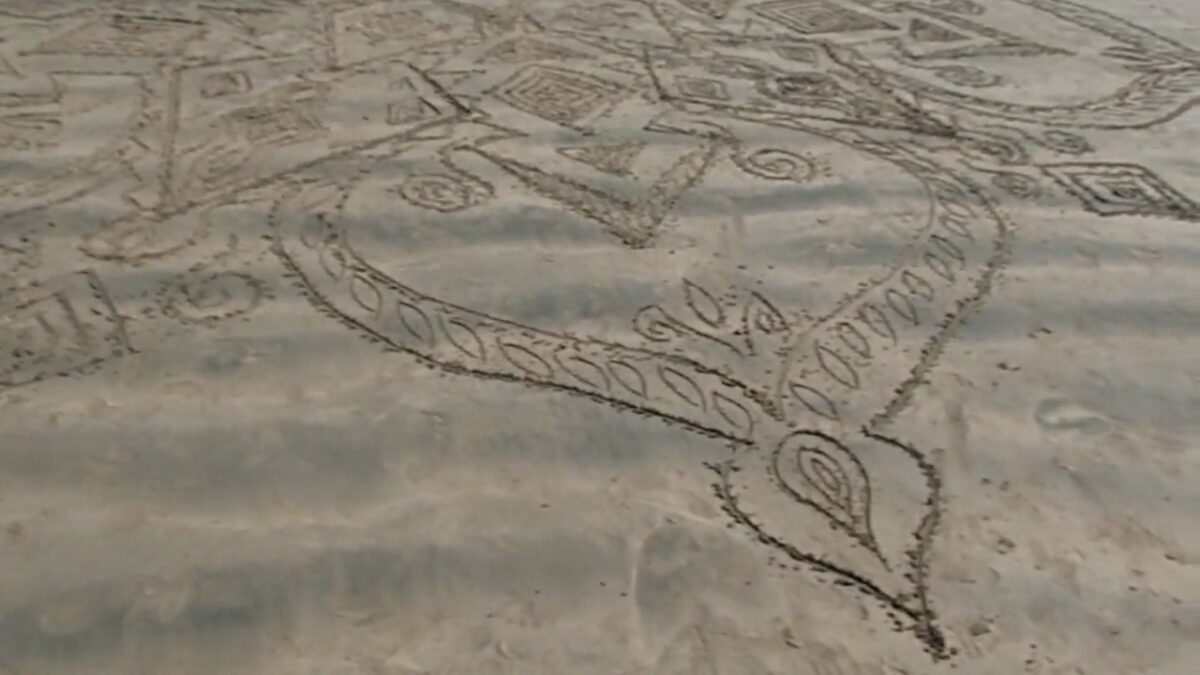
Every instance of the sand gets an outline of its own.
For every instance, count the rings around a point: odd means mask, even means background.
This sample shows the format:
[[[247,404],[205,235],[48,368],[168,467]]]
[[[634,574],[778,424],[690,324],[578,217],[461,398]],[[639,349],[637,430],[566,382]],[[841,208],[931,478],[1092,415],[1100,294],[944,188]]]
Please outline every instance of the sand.
[[[3,0],[0,19],[0,673],[30,675],[801,674],[1194,674],[1200,657],[1200,160],[1200,6],[1186,0],[211,0],[157,1]]]

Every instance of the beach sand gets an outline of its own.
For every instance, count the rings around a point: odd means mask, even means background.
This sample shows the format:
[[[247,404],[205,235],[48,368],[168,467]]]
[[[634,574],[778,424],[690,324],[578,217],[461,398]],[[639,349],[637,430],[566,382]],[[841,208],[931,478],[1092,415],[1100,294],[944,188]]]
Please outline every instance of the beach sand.
[[[1200,5],[1184,0],[229,0],[137,1],[1,0],[0,25],[0,675],[126,675],[709,674],[713,675],[1188,674],[1200,661],[1200,111]]]

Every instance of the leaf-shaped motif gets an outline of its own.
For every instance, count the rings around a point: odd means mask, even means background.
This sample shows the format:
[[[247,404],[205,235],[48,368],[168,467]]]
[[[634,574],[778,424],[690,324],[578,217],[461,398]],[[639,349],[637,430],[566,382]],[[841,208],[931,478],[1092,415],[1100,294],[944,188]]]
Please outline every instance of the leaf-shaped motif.
[[[360,307],[368,312],[373,316],[378,316],[383,310],[383,296],[381,292],[372,281],[362,274],[357,274],[351,279],[350,292],[353,299]]]
[[[683,281],[686,302],[689,308],[696,317],[706,325],[712,328],[717,328],[725,324],[726,318],[724,309],[716,298],[709,292],[702,287],[686,279]]]
[[[647,385],[645,377],[639,370],[632,365],[622,360],[613,359],[609,361],[609,371],[617,383],[623,388],[641,398],[647,398]]]
[[[817,340],[814,349],[818,363],[828,376],[849,389],[858,389],[860,385],[860,379],[856,370],[844,356]]]
[[[808,385],[798,382],[793,382],[788,385],[793,398],[801,403],[805,409],[823,418],[835,421],[839,419],[837,408],[834,402],[822,392]]]
[[[562,370],[591,390],[608,391],[611,385],[609,377],[602,368],[590,360],[577,355],[562,356],[561,351],[554,356],[556,362]]]
[[[713,406],[722,418],[741,432],[748,435],[754,430],[754,417],[747,407],[718,391],[713,393]]]
[[[553,376],[554,370],[553,366],[530,348],[510,341],[498,340],[497,344],[503,356],[514,366],[531,377],[542,379],[549,379]]]
[[[330,279],[341,280],[344,276],[348,267],[348,261],[345,253],[335,241],[320,250],[319,257],[319,262],[322,268]]]
[[[434,346],[436,342],[436,336],[434,332],[432,323],[425,312],[415,305],[402,300],[396,300],[396,313],[403,327],[408,334],[429,346]]]
[[[938,225],[948,232],[968,241],[975,241],[975,235],[966,224],[975,217],[972,213],[968,218],[961,215],[948,212],[941,214],[938,218]],[[1023,178],[1028,178],[1021,174],[1013,172],[1005,172],[1001,175],[1015,176]]]
[[[924,258],[927,268],[937,276],[949,283],[953,283],[956,279],[956,275],[949,263],[940,256],[932,251],[925,252]]]
[[[927,301],[931,301],[934,297],[935,292],[931,283],[922,277],[910,270],[905,270],[901,275],[901,281],[909,292]]]
[[[764,455],[756,452],[713,467],[718,473],[717,494],[734,522],[748,528],[757,539],[799,563],[837,578],[837,584],[852,587],[884,605],[885,609],[915,633],[935,656],[944,656],[945,645],[928,602],[927,567],[932,538],[939,519],[940,481],[935,468],[917,451],[892,440],[866,433],[837,437],[815,430],[791,431]]]
[[[908,296],[895,289],[888,289],[885,294],[885,298],[890,308],[899,316],[915,326],[920,324],[920,318],[916,308]]]
[[[866,303],[857,311],[857,318],[873,332],[881,337],[889,338],[894,344],[897,339],[897,334],[889,319],[885,313],[872,303]]]
[[[692,378],[674,367],[666,366],[660,366],[658,370],[660,378],[667,387],[681,399],[690,405],[702,409],[706,408],[704,393]]]
[[[878,545],[871,530],[870,515],[871,492],[869,479],[861,462],[842,445],[830,437],[816,432],[802,432],[790,436],[776,448],[773,456],[772,470],[781,487],[801,502],[816,508],[866,547],[878,554]]]
[[[870,343],[867,338],[858,327],[849,322],[841,322],[835,329],[840,339],[845,346],[861,358],[866,359],[871,358],[872,354]]]
[[[784,315],[769,301],[757,292],[752,292],[746,306],[745,313],[747,326],[757,331],[769,335],[784,334],[790,330],[790,326]]]
[[[486,360],[487,353],[482,340],[475,329],[458,319],[451,319],[442,323],[442,331],[452,346],[462,353],[474,359],[481,360]]]
[[[940,234],[935,234],[930,237],[930,242],[944,254],[958,263],[960,268],[964,267],[966,263],[966,259],[965,254],[959,246]]]

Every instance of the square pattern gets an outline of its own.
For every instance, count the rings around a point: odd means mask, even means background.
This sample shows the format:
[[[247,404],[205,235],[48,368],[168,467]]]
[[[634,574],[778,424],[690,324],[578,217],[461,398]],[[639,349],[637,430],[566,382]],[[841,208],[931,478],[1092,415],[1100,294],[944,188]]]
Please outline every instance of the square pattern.
[[[1127,163],[1081,163],[1044,164],[1040,169],[1082,202],[1088,210],[1101,216],[1138,215],[1193,219],[1200,219],[1200,207],[1145,167]]]
[[[491,92],[496,98],[518,109],[547,120],[566,125],[573,125],[606,109],[613,105],[629,92],[621,85],[592,76],[561,69],[541,65],[525,68]]]

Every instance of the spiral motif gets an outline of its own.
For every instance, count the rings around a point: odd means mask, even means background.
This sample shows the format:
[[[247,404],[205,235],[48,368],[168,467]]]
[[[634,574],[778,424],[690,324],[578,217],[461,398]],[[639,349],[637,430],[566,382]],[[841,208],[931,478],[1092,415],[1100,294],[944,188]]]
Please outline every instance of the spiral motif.
[[[167,287],[164,303],[164,312],[185,323],[212,325],[216,322],[250,313],[261,303],[265,292],[263,283],[246,273],[224,271],[206,274],[194,274],[178,279]]]
[[[789,151],[778,149],[763,149],[735,159],[740,169],[750,174],[770,180],[787,180],[799,183],[810,181],[819,174],[819,166],[814,159]]]
[[[411,176],[399,186],[398,191],[403,198],[417,207],[442,212],[453,212],[462,210],[478,204],[481,200],[477,190],[471,185],[463,180],[450,175],[430,173]]]

